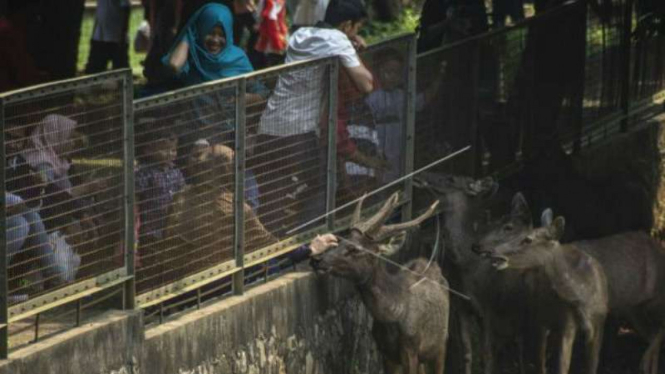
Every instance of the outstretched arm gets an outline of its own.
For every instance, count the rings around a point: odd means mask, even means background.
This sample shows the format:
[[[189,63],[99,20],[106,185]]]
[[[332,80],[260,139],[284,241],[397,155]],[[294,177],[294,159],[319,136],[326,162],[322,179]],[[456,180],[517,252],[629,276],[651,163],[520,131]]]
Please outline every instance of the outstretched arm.
[[[336,247],[338,243],[335,235],[331,234],[326,234],[324,235],[315,237],[309,244],[305,244],[299,247],[295,250],[289,254],[289,258],[295,263],[302,261],[312,256],[320,255],[330,248]]]
[[[189,48],[187,41],[183,40],[178,43],[176,47],[173,51],[170,57],[169,62],[169,66],[174,73],[178,74],[181,70],[185,64],[188,56]]]

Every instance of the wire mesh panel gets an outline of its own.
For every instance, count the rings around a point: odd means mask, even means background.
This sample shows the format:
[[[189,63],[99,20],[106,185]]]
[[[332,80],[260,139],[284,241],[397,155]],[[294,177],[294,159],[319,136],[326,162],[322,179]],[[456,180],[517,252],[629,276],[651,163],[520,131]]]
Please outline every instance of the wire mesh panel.
[[[249,253],[265,245],[290,235],[289,230],[324,214],[326,210],[326,180],[328,140],[327,133],[329,80],[333,59],[325,59],[274,69],[248,78],[246,87],[257,87],[257,94],[247,96],[246,127],[246,168],[245,191],[246,205],[245,224],[247,228],[245,239],[245,253]],[[324,219],[308,228],[325,224]]]
[[[471,143],[477,117],[476,110],[480,62],[478,54],[478,44],[472,41],[428,52],[417,57],[417,84],[414,159],[416,170],[446,156],[450,153]],[[472,174],[470,152],[438,166],[432,170],[467,175]]]
[[[372,74],[374,86],[372,91],[367,93],[361,91],[353,82],[344,67],[340,67],[338,77],[337,126],[337,145],[336,149],[337,169],[337,193],[336,202],[338,207],[394,181],[404,175],[408,93],[410,43],[414,41],[413,36],[409,35],[376,44],[371,46],[360,54],[362,62]],[[370,197],[369,201],[385,199],[392,191],[400,189],[402,185],[396,184],[393,187]]]
[[[198,86],[135,102],[135,146],[137,163],[135,175],[136,217],[135,228],[138,240],[136,263],[136,290],[141,304],[156,296],[163,296],[177,290],[163,288],[177,281],[183,287],[233,269],[235,228],[234,213],[234,149],[236,121],[236,101],[238,97],[238,82],[233,81]],[[157,290],[150,295],[145,294]]]
[[[632,85],[631,90],[631,101],[636,102],[651,98],[665,89],[665,31],[663,15],[658,15],[650,9],[637,6],[635,10],[635,17],[637,20],[632,31],[632,51],[631,55],[632,61],[631,81]]]
[[[589,9],[587,17],[585,78],[585,89],[583,107],[583,118],[586,123],[590,123],[612,114],[616,114],[621,108],[622,84],[626,78],[623,71],[623,56],[625,49],[622,40],[626,24],[623,18],[623,6],[618,6],[623,2],[617,2],[617,6],[613,7],[609,19],[605,19],[596,11]]]
[[[50,84],[6,94],[3,98],[4,105],[5,169],[5,192],[9,305],[16,305],[13,315],[27,312],[36,306],[35,299],[47,293],[64,288],[61,293],[49,298],[49,302],[71,295],[120,276],[125,265],[124,260],[123,159],[123,128],[126,112],[127,92],[131,85],[129,74],[120,72]],[[93,280],[92,284],[76,286],[87,280]]]

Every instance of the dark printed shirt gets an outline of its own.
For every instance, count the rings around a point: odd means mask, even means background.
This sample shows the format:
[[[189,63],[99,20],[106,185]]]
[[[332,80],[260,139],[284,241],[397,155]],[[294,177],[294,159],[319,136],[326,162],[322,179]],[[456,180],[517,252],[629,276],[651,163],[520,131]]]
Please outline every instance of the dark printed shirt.
[[[140,211],[141,223],[140,236],[139,240],[145,240],[158,239],[162,238],[166,223],[168,211],[173,199],[174,194],[182,189],[185,185],[185,180],[181,171],[174,167],[140,167],[135,177],[136,191]]]

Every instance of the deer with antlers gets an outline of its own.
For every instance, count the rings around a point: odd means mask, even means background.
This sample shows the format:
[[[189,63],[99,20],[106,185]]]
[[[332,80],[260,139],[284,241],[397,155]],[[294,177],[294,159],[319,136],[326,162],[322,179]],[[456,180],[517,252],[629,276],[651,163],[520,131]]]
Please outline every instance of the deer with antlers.
[[[388,272],[383,256],[393,254],[405,244],[407,231],[418,226],[435,212],[438,201],[431,205],[427,211],[417,218],[407,222],[389,225],[384,224],[398,204],[398,194],[394,193],[376,214],[367,220],[361,220],[363,198],[359,201],[352,218],[352,224],[348,238],[341,238],[338,246],[312,259],[312,265],[317,272],[328,272],[335,276],[352,281],[356,286],[365,305],[373,316],[372,334],[383,357],[386,373],[418,374],[420,363],[433,363],[436,374],[443,374],[448,333],[449,298],[448,285],[438,265],[421,258],[410,261],[397,272]]]

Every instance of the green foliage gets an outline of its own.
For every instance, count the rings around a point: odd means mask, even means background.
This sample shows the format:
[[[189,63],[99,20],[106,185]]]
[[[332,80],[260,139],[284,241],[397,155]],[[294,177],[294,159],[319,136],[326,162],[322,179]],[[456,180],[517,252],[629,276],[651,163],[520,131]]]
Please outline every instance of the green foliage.
[[[367,21],[360,33],[365,39],[368,44],[373,44],[400,34],[415,32],[419,19],[419,15],[417,10],[412,8],[406,8],[397,21],[391,22]]]

